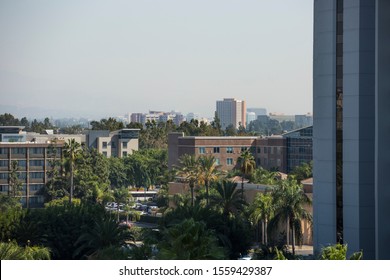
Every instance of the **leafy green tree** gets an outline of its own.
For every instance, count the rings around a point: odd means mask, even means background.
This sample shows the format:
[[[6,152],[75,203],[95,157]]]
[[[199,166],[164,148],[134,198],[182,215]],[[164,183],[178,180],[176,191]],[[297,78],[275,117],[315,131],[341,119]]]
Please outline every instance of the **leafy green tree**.
[[[229,216],[233,215],[237,215],[244,210],[244,207],[246,204],[245,200],[243,200],[242,195],[242,190],[237,190],[237,184],[230,181],[224,180],[216,183],[216,195],[211,196],[211,200],[210,205],[216,208],[217,210],[222,212],[224,216],[228,218]]]
[[[209,205],[209,188],[211,183],[216,181],[220,178],[219,177],[220,174],[218,169],[219,167],[216,163],[215,158],[212,156],[202,156],[198,158],[199,164],[199,171],[198,176],[199,184],[205,186],[206,192],[206,205]]]
[[[241,173],[242,181],[241,185],[242,193],[242,199],[244,195],[244,178],[248,177],[253,171],[255,169],[256,165],[255,159],[249,149],[245,149],[247,150],[243,151],[238,159],[238,163]]]
[[[7,195],[0,193],[0,212],[3,213],[4,213],[11,209],[20,209],[22,208],[19,197],[17,198]]]
[[[114,199],[117,204],[117,220],[119,223],[119,218],[120,204],[122,203],[128,205],[130,201],[131,196],[132,197],[127,187],[123,187],[121,188],[117,188],[113,190],[113,195]]]
[[[306,220],[312,223],[312,216],[305,207],[306,206],[311,205],[311,201],[304,192],[302,185],[297,183],[296,179],[290,178],[286,180],[281,180],[278,186],[274,188],[272,193],[274,200],[275,209],[274,216],[270,223],[270,227],[275,228],[279,225],[285,222],[287,223],[287,243],[289,239],[289,230],[292,229],[292,247],[293,255],[295,255],[295,246],[296,240],[301,243],[302,233],[301,221]]]
[[[90,231],[95,228],[95,224],[102,219],[108,219],[109,215],[101,205],[92,205],[87,203],[83,203],[76,205],[70,205],[69,202],[65,202],[65,204],[56,206],[47,206],[47,208],[31,211],[28,218],[34,221],[40,222],[41,236],[45,237],[46,241],[43,245],[51,249],[53,259],[68,260],[75,259],[79,259],[83,257],[83,252],[76,254],[76,250],[82,245],[76,243],[80,236]],[[73,202],[77,200],[78,199],[74,199]]]
[[[60,198],[65,196],[65,192],[66,184],[65,179],[61,171],[63,168],[61,161],[60,149],[57,145],[57,141],[55,139],[49,146],[47,151],[48,163],[48,168],[46,173],[47,177],[47,182],[44,188],[39,191],[39,194],[43,195],[46,203],[54,199]]]
[[[19,178],[20,174],[18,163],[17,161],[11,161],[11,169],[9,173],[9,180],[8,195],[14,198],[20,197],[22,194],[22,182]],[[28,203],[27,201],[27,205],[28,207]]]
[[[313,162],[309,162],[311,163],[302,163],[300,166],[296,166],[290,174],[290,175],[294,175],[298,181],[299,182],[306,179],[310,178],[314,175],[312,174],[313,166]]]
[[[0,115],[0,126],[16,126],[20,125],[20,123],[18,119],[13,116],[13,115],[9,113],[5,113],[5,114]]]
[[[98,153],[96,149],[90,149],[83,145],[76,160],[77,171],[74,178],[75,186],[78,186],[74,192],[74,196],[79,198],[83,200],[87,200],[96,203],[101,203],[103,200],[104,194],[109,191],[109,172],[108,159],[103,156],[102,154]]]
[[[188,219],[171,227],[165,229],[162,233],[162,241],[158,244],[159,250],[158,258],[168,260],[190,260],[225,259],[226,256],[223,248],[218,246],[218,241],[213,231],[208,230],[204,222],[198,222],[193,219]]]
[[[74,139],[69,139],[67,143],[66,142],[63,150],[65,158],[68,161],[70,174],[70,191],[69,202],[72,203],[74,188],[74,178],[75,166],[76,160],[80,153],[81,147],[81,145]]]
[[[179,162],[179,166],[176,170],[176,172],[177,176],[182,177],[189,185],[191,193],[191,205],[194,206],[194,191],[195,185],[198,180],[199,172],[199,162],[195,157],[194,155],[185,154],[180,158]]]
[[[89,124],[92,126],[92,130],[107,130],[112,131],[119,130],[124,128],[124,126],[122,122],[118,121],[114,118],[111,117],[107,119],[102,119],[99,121],[93,121]]]
[[[14,198],[4,194],[0,194],[0,241],[5,241],[12,240],[15,229],[18,224],[22,214],[23,213],[20,201]]]
[[[227,126],[225,130],[225,136],[236,136],[237,134],[237,129],[231,124]]]
[[[127,176],[127,171],[125,165],[125,161],[123,158],[111,157],[109,159],[108,157],[109,167],[109,179],[111,187],[116,188],[123,186],[128,186],[130,183]]]
[[[295,126],[295,122],[293,121],[284,121],[280,122],[280,125],[283,131],[291,131],[295,129],[296,128]]]

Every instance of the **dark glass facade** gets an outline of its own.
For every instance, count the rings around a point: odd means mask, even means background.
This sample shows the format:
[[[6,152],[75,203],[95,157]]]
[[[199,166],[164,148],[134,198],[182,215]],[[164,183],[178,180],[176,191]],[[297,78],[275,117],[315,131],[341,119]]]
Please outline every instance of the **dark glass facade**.
[[[337,0],[337,8],[336,15],[337,19],[336,24],[336,95],[336,164],[336,202],[337,206],[336,211],[336,225],[337,229],[336,238],[337,242],[341,244],[343,243],[343,4],[344,6],[343,0]]]
[[[303,163],[310,163],[313,159],[313,127],[311,126],[309,127],[303,128],[295,131],[284,134],[284,138],[286,138],[287,154],[286,152],[287,158],[287,173],[291,172],[296,166],[300,166]]]

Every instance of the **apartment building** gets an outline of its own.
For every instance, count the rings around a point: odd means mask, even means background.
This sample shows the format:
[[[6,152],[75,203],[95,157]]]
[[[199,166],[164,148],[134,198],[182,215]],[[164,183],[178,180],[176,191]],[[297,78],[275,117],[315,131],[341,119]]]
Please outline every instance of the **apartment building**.
[[[132,154],[134,151],[138,151],[139,143],[139,135],[140,129],[121,129],[121,130],[110,132],[107,130],[93,130],[89,131],[86,138],[86,142],[89,148],[95,148],[100,153],[107,157],[125,157]]]
[[[13,160],[18,163],[18,177],[22,184],[22,190],[21,201],[23,206],[33,208],[43,206],[43,197],[39,193],[40,189],[48,182],[47,173],[49,166],[49,161],[55,158],[61,158],[64,141],[50,142],[42,143],[26,142],[26,133],[21,130],[25,127],[9,127],[0,127],[0,133],[2,136],[2,140],[0,143],[0,193],[8,194],[9,188],[9,179]]]

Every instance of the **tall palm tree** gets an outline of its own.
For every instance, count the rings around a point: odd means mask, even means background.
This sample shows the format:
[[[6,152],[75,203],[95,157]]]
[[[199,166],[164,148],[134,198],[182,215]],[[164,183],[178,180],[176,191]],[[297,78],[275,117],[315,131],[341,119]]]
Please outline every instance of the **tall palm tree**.
[[[216,195],[211,196],[211,200],[210,204],[220,209],[225,216],[228,217],[236,214],[243,210],[246,203],[242,198],[242,190],[237,190],[237,184],[230,181],[224,180],[219,182],[216,186]]]
[[[184,154],[180,159],[180,166],[178,170],[177,168],[176,174],[184,179],[189,185],[191,193],[191,206],[194,206],[194,192],[195,184],[198,179],[199,169],[199,162],[195,157],[194,155]]]
[[[204,185],[206,189],[206,204],[209,205],[209,187],[211,182],[216,181],[219,179],[219,173],[218,169],[219,167],[216,163],[215,158],[212,156],[203,156],[198,158],[199,164],[199,174],[198,178],[200,183]]]
[[[258,224],[261,220],[262,226],[262,243],[266,245],[268,244],[268,223],[272,216],[274,211],[273,206],[273,198],[271,194],[272,193],[266,192],[268,193],[260,193],[256,196],[252,205],[251,206],[251,217],[256,224]]]
[[[300,240],[302,236],[301,220],[306,220],[311,223],[312,221],[312,216],[305,208],[305,206],[310,205],[311,201],[304,192],[302,185],[297,182],[294,178],[288,178],[290,179],[280,181],[278,186],[273,190],[273,194],[275,209],[275,214],[270,224],[274,229],[277,224],[280,224],[286,221],[287,225],[287,244],[289,239],[289,230],[292,229],[292,245],[293,255],[295,255],[295,245],[296,239]]]
[[[72,203],[74,188],[74,175],[75,163],[78,156],[81,152],[81,145],[73,139],[68,139],[68,143],[65,143],[64,150],[64,155],[69,164],[70,172],[70,193],[69,202]]]
[[[245,177],[246,177],[252,173],[255,168],[256,164],[255,160],[252,154],[249,149],[245,149],[247,150],[243,151],[238,159],[239,167],[241,172],[242,180],[241,186],[242,192],[242,199],[244,195],[244,181]]]

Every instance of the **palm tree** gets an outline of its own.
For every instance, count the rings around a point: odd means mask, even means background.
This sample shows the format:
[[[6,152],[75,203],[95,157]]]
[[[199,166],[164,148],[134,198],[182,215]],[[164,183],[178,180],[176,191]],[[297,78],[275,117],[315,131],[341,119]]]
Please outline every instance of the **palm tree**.
[[[216,186],[216,195],[211,196],[211,205],[216,206],[214,207],[220,208],[224,216],[229,217],[230,215],[234,215],[238,213],[243,210],[246,203],[242,198],[242,190],[237,190],[237,184],[230,181],[224,180],[219,182]]]
[[[223,248],[218,246],[218,240],[215,236],[214,231],[207,229],[205,222],[196,221],[192,218],[186,219],[181,222],[163,230],[162,235],[162,241],[158,244],[159,250],[158,259],[185,260],[197,260],[218,259],[222,259],[226,258],[225,253]]]
[[[277,172],[269,171],[261,167],[256,168],[251,175],[251,181],[252,183],[270,185],[274,185],[276,184],[278,180],[277,176]]]
[[[292,229],[292,245],[293,255],[295,255],[295,245],[296,239],[300,240],[302,236],[301,220],[306,220],[312,223],[312,216],[305,208],[305,206],[310,205],[311,201],[304,192],[301,184],[298,184],[294,178],[289,178],[289,179],[280,181],[278,186],[273,190],[273,194],[275,209],[275,214],[270,224],[273,228],[278,224],[280,224],[286,221],[287,225],[287,243],[289,243],[289,230]]]
[[[272,216],[274,211],[273,206],[273,198],[271,194],[272,193],[259,193],[255,198],[251,208],[251,217],[256,224],[258,224],[261,220],[262,224],[262,243],[266,245],[268,244],[268,223]]]
[[[183,178],[189,185],[191,193],[191,206],[194,206],[194,192],[195,184],[198,179],[199,169],[199,161],[197,160],[196,159],[194,155],[185,154],[181,157],[180,162],[180,167],[176,172],[177,176],[179,176]]]
[[[212,156],[202,156],[204,157],[199,157],[198,162],[199,160],[199,174],[198,178],[200,183],[204,185],[206,189],[206,204],[209,205],[209,187],[211,182],[216,181],[217,181],[219,177],[218,166],[216,163],[215,158]]]
[[[241,187],[242,189],[242,199],[244,195],[244,178],[252,173],[255,168],[256,164],[256,163],[252,154],[249,149],[245,149],[247,150],[243,151],[238,159],[238,161],[241,173],[242,179]]]
[[[3,260],[50,260],[50,251],[48,248],[39,246],[29,246],[21,247],[15,242],[8,242],[6,243],[0,243],[0,259]]]
[[[64,155],[67,160],[68,160],[70,168],[70,193],[69,202],[72,203],[74,188],[74,176],[75,162],[77,158],[81,151],[81,145],[73,139],[68,139],[68,143],[65,143],[64,150]]]
[[[134,239],[130,232],[123,228],[124,227],[119,227],[117,222],[109,217],[110,216],[106,216],[96,221],[93,227],[79,237],[75,244],[80,246],[74,251],[74,256],[77,256],[81,253],[88,257],[92,257],[100,252],[99,251],[113,246],[120,247],[125,244],[125,240],[132,240]]]

